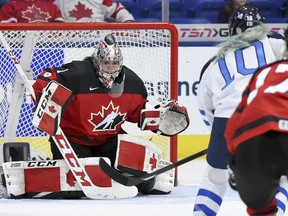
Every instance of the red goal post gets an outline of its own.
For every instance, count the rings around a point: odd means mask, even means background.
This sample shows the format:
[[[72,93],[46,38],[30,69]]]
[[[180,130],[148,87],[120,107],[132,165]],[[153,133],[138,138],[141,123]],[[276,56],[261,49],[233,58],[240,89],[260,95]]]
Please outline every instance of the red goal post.
[[[39,23],[27,24],[15,23],[11,24],[1,23],[0,30],[7,41],[13,52],[16,56],[29,79],[33,83],[39,73],[44,69],[48,67],[59,66],[74,60],[80,60],[87,56],[91,55],[96,45],[107,33],[113,33],[123,53],[124,60],[124,64],[133,70],[144,80],[149,96],[149,100],[155,104],[167,99],[173,98],[177,100],[178,90],[178,33],[176,27],[170,23],[96,23],[92,22],[82,23],[77,23]],[[38,132],[31,123],[32,117],[32,109],[34,105],[31,100],[28,90],[26,90],[22,80],[2,44],[0,44],[0,120],[1,127],[0,132],[0,144],[7,142],[29,142],[33,150],[44,152],[50,157],[52,156],[49,147],[47,134]],[[142,132],[132,124],[128,124],[124,127],[128,129],[128,133],[150,139],[161,147],[163,157],[173,162],[177,161],[177,137],[173,137],[169,138],[155,135],[149,132]],[[3,159],[3,154],[0,152],[0,164]]]

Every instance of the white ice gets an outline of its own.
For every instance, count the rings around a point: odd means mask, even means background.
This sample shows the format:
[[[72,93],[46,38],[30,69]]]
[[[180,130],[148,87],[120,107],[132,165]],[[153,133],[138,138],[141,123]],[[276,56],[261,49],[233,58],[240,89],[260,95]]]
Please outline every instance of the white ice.
[[[117,200],[61,200],[19,199],[15,200],[11,199],[0,199],[0,216],[188,216],[192,216],[193,209],[195,198],[206,164],[205,160],[195,160],[179,167],[178,169],[179,179],[178,186],[168,195],[160,195],[138,196],[134,198]],[[247,215],[245,206],[240,199],[236,191],[228,189],[224,199],[223,204],[218,215],[221,216],[243,216]]]

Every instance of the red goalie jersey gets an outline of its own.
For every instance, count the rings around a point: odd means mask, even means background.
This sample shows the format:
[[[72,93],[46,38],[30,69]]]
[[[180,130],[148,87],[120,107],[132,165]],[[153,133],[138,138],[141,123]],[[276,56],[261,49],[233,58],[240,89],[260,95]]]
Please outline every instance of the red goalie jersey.
[[[277,61],[262,68],[255,73],[242,95],[242,100],[234,113],[227,123],[227,128],[225,134],[225,136],[230,153],[234,154],[236,149],[240,143],[271,130],[275,131],[288,132],[288,60],[283,60],[281,61]]]
[[[144,108],[147,101],[147,91],[143,82],[137,74],[125,66],[123,66],[117,78],[114,83],[124,87],[121,97],[111,96],[108,89],[104,87],[97,74],[90,57],[82,61],[74,61],[59,68],[49,68],[43,71],[38,77],[33,86],[38,101],[44,87],[52,80],[56,81],[72,91],[74,95],[71,101],[62,117],[60,125],[66,135],[70,140],[83,145],[101,145],[111,138],[117,136],[121,131],[121,125],[126,121],[134,123],[139,123],[141,111]]]

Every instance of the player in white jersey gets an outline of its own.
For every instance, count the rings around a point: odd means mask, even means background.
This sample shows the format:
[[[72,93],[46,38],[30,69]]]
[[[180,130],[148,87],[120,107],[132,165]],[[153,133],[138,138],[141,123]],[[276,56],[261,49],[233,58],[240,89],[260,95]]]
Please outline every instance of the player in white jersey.
[[[198,88],[197,96],[199,104],[199,109],[204,121],[207,126],[211,127],[211,133],[207,156],[208,165],[202,182],[196,198],[193,215],[195,216],[204,215],[212,216],[217,215],[228,185],[228,171],[227,167],[229,156],[224,136],[224,133],[227,121],[234,111],[241,99],[242,92],[257,68],[272,62],[280,58],[285,48],[285,43],[283,35],[277,34],[270,34],[266,27],[263,25],[264,19],[257,8],[250,8],[243,6],[230,18],[229,27],[229,33],[231,37],[225,42],[220,44],[220,49],[216,56],[206,63],[201,72],[200,81]],[[285,211],[285,203],[282,210]],[[287,193],[287,189],[283,190]]]
[[[62,13],[65,22],[102,22],[108,19],[113,21],[120,22],[129,22],[134,21],[134,17],[122,4],[118,2],[114,2],[113,0],[55,0],[55,4],[59,7]]]

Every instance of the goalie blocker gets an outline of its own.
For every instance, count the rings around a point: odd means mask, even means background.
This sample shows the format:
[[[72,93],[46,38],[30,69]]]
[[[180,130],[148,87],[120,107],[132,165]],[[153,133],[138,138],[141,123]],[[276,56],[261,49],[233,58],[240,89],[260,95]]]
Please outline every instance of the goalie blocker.
[[[7,190],[5,197],[10,198],[80,198],[85,196],[75,179],[72,173],[64,160],[43,160],[39,161],[18,161],[6,162],[2,164],[1,175],[3,183]],[[116,159],[114,166],[121,172],[133,174],[138,174],[149,173],[161,168],[171,162],[161,160],[161,149],[149,140],[140,139],[136,137],[125,134],[126,135],[118,135],[118,147]],[[121,190],[122,192],[118,198],[129,198],[135,196],[135,186],[129,187],[123,185],[113,180],[104,173],[99,166],[99,158],[94,157],[92,158],[85,158],[79,159],[94,184],[99,187],[109,187],[114,190]],[[163,194],[170,193],[174,186],[174,168],[149,180],[136,186],[141,194]],[[110,164],[109,158],[104,159]]]
[[[61,117],[63,112],[69,103],[73,95],[71,91],[62,85],[54,81],[50,81],[46,87],[44,88],[34,113],[32,122],[35,127],[41,131],[47,132],[50,136],[54,136],[60,124]]]

